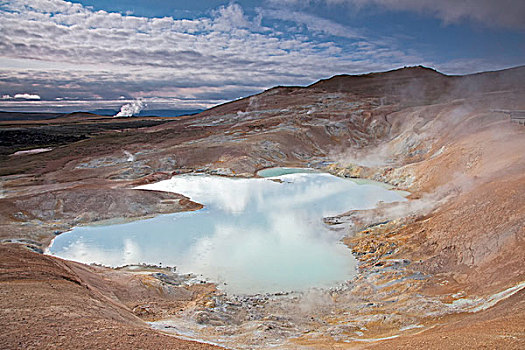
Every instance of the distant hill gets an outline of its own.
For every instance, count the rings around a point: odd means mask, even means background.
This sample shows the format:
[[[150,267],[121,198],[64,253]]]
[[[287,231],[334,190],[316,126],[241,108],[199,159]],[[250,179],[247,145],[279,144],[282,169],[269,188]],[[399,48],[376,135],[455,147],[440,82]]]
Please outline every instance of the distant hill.
[[[205,110],[200,109],[190,109],[186,110],[172,109],[151,109],[145,110],[134,116],[147,116],[170,117],[176,117],[186,115],[190,115],[197,114]],[[88,112],[104,116],[113,116],[117,114],[119,110],[105,109],[97,109]]]
[[[30,121],[49,120],[66,117],[73,117],[80,118],[78,117],[90,118],[114,116],[118,111],[110,109],[98,109],[85,112],[59,113],[20,112],[0,111],[0,121]],[[197,114],[202,112],[204,110],[170,110],[161,109],[157,110],[145,110],[134,117],[174,117]]]
[[[65,113],[49,113],[27,112],[16,112],[0,111],[0,121],[23,121],[40,120],[44,120],[55,119],[61,117],[65,115]]]
[[[422,105],[445,102],[452,99],[468,97],[474,94],[517,89],[521,89],[525,80],[525,66],[520,66],[503,70],[465,75],[445,75],[431,68],[421,66],[413,66],[383,72],[355,75],[337,75],[327,79],[323,79],[305,87],[301,86],[277,86],[257,94],[215,106],[203,112],[201,116],[232,114],[248,111],[256,108],[261,109],[283,109],[291,105],[297,104],[300,99],[313,93],[343,93],[354,94],[356,99],[372,97],[380,98],[387,97],[390,103],[400,103],[405,106],[416,105]]]

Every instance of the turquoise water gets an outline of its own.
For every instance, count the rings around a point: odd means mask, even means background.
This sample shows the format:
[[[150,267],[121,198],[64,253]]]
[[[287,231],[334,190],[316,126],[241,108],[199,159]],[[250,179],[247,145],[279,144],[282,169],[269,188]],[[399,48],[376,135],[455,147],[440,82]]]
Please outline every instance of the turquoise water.
[[[266,178],[271,177],[278,177],[284,175],[300,173],[313,173],[317,171],[313,169],[304,168],[300,168],[280,167],[274,167],[272,168],[263,169],[257,172],[258,176]]]
[[[200,211],[162,215],[150,219],[109,226],[78,227],[57,237],[50,249],[50,254],[85,263],[96,263],[114,267],[130,264],[159,264],[176,267],[180,273],[194,273],[202,278],[218,283],[219,288],[235,294],[248,294],[285,291],[301,291],[313,287],[329,287],[353,278],[356,273],[356,262],[349,249],[340,242],[341,233],[329,229],[322,221],[323,216],[335,215],[352,209],[373,208],[378,201],[389,202],[405,200],[401,195],[377,185],[362,185],[324,173],[294,173],[270,179],[236,179],[203,175],[184,175],[140,188],[181,193],[206,206]]]

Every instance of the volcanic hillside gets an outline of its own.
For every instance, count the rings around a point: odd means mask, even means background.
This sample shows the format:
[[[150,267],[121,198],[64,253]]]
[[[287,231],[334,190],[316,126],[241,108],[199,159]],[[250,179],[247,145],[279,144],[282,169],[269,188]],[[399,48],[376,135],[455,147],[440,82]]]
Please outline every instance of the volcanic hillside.
[[[273,318],[261,319],[261,332],[271,338],[293,334],[293,340],[286,338],[284,347],[343,348],[349,346],[393,348],[521,348],[525,347],[525,267],[525,127],[520,116],[525,109],[525,67],[463,76],[448,76],[426,67],[413,67],[357,76],[341,75],[304,87],[279,87],[160,125],[140,128],[117,128],[65,142],[45,153],[2,156],[0,212],[1,221],[2,323],[7,331],[0,336],[2,348],[38,346],[50,347],[63,334],[63,345],[70,347],[106,348],[106,340],[135,347],[160,338],[164,348],[179,348],[183,341],[163,336],[141,323],[182,312],[204,315],[199,326],[217,327],[225,309],[209,305],[214,286],[166,288],[166,281],[153,276],[80,265],[40,254],[54,236],[74,226],[109,219],[137,219],[168,212],[198,209],[199,205],[182,196],[133,190],[134,186],[190,172],[252,178],[259,169],[275,166],[295,166],[316,168],[343,177],[365,178],[385,182],[411,193],[407,202],[381,206],[374,210],[343,213],[324,222],[346,232],[345,242],[360,261],[360,274],[353,289],[331,295],[330,313],[293,317],[282,310],[265,306]],[[249,317],[239,311],[234,322],[243,331]],[[184,343],[189,348],[201,345]],[[17,128],[32,127],[21,123]]]

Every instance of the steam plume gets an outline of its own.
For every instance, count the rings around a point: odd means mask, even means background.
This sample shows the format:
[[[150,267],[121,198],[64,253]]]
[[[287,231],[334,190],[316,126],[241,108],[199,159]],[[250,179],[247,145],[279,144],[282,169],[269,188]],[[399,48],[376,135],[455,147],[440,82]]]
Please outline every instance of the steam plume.
[[[123,105],[120,110],[115,116],[116,117],[130,117],[141,112],[146,106],[146,105],[142,100],[138,99],[131,103]]]

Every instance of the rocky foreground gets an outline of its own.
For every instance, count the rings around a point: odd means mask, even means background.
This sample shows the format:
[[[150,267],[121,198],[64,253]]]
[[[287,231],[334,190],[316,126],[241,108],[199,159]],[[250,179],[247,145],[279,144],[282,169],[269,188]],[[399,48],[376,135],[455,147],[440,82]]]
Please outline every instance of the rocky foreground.
[[[525,110],[525,67],[460,77],[446,76],[427,68],[415,67],[361,76],[339,76],[304,87],[276,87],[263,93],[168,122],[131,120],[134,124],[104,127],[77,115],[57,121],[0,122],[0,131],[13,136],[11,141],[2,143],[0,190],[0,289],[2,306],[0,344],[1,348],[204,348],[212,345],[186,341],[152,330],[145,321],[173,320],[196,338],[234,347],[331,348],[525,348],[525,267],[525,127],[513,119],[513,112]],[[130,189],[136,185],[159,181],[180,173],[201,172],[226,176],[252,177],[258,169],[273,166],[297,166],[317,168],[344,177],[366,178],[386,182],[411,193],[408,203],[381,205],[375,210],[351,212],[324,219],[327,224],[348,234],[344,240],[360,262],[360,277],[341,288],[315,294],[238,298],[222,295],[213,285],[188,283],[188,278],[157,267],[115,270],[64,261],[41,254],[56,235],[73,227],[108,220],[134,220],[162,213],[199,209],[200,205],[181,195]],[[56,125],[65,125],[67,132],[29,144],[32,135],[44,135]],[[18,155],[14,152],[33,147],[51,147],[51,151]],[[162,331],[171,331],[165,322]]]

